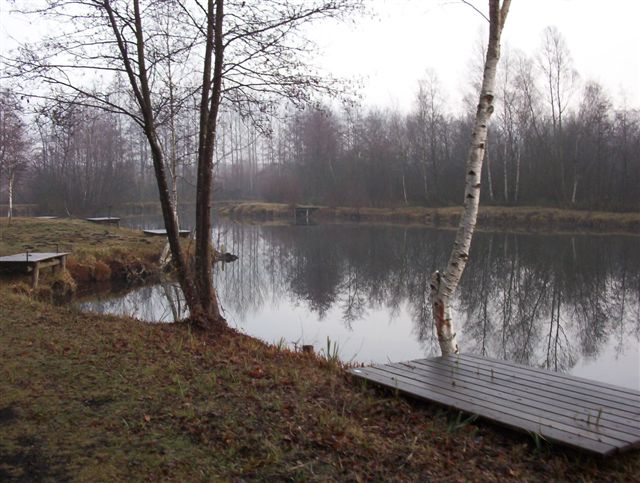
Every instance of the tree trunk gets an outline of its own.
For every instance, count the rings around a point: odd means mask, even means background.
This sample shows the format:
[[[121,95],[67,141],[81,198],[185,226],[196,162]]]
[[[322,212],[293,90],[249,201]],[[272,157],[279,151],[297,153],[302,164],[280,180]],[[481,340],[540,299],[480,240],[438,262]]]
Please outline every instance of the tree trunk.
[[[494,195],[492,177],[490,159],[490,152],[488,144],[487,144],[485,152],[486,162],[487,175],[488,183],[489,197],[491,202],[495,201],[494,200]]]
[[[222,84],[223,50],[222,25],[224,10],[223,0],[212,1],[208,0],[207,46],[205,54],[205,65],[202,84],[202,93],[200,111],[200,135],[198,153],[198,165],[196,203],[196,235],[195,276],[199,299],[209,322],[218,324],[224,322],[219,309],[217,298],[213,285],[212,261],[211,206],[212,201],[213,159],[218,113]],[[211,65],[214,60],[212,77]]]
[[[508,144],[509,143],[505,142],[504,147],[503,165],[504,199],[504,203],[507,204],[509,203],[508,176],[508,154],[509,156]]]
[[[466,179],[464,199],[464,209],[446,271],[442,274],[437,270],[432,276],[430,297],[439,345],[443,356],[455,353],[459,350],[452,320],[450,302],[468,260],[472,237],[476,222],[479,203],[481,170],[485,151],[488,121],[494,109],[493,105],[496,73],[500,52],[500,37],[510,5],[510,0],[503,0],[500,7],[500,0],[489,0],[490,32],[482,84],[466,166]]]
[[[404,171],[404,167],[403,166],[402,173],[402,181],[403,197],[405,206],[409,205],[408,204],[407,192],[406,187],[405,175]]]
[[[8,181],[8,205],[9,203],[8,212],[8,217],[10,221],[13,216],[13,197],[15,177],[15,171],[11,169],[10,170]]]
[[[192,320],[199,322],[207,319],[207,314],[203,307],[192,275],[188,267],[179,239],[178,229],[168,187],[163,154],[157,135],[154,111],[151,100],[151,94],[145,59],[145,46],[139,0],[133,1],[135,22],[134,31],[136,41],[137,59],[130,58],[126,44],[120,32],[116,17],[109,0],[105,0],[104,5],[121,54],[125,70],[136,100],[140,108],[143,119],[142,126],[149,145],[159,192],[160,202],[168,240],[180,284],[190,311]],[[135,62],[139,68],[137,74],[133,67]]]
[[[519,142],[516,147],[516,171],[515,176],[514,195],[514,199],[513,197],[514,205],[518,203],[519,192],[520,178],[521,157],[520,146]]]

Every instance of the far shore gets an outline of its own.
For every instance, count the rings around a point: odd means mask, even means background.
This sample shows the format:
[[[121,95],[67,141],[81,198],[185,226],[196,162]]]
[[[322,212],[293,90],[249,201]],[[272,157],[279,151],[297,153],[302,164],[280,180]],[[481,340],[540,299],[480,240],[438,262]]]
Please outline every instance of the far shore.
[[[257,221],[287,223],[294,222],[294,207],[311,206],[310,221],[320,223],[355,222],[435,227],[444,229],[457,227],[462,207],[447,207],[400,206],[396,207],[344,207],[304,204],[271,203],[258,201],[235,200],[214,202],[214,211],[224,217]],[[477,228],[482,231],[603,234],[640,235],[640,211],[630,212],[619,212],[569,209],[533,206],[504,206],[480,205]],[[143,215],[161,216],[160,205],[156,202],[126,203],[112,207],[111,214],[124,218]],[[32,204],[19,204],[14,206],[15,216],[30,217],[57,214],[41,212],[39,206]],[[179,205],[181,210],[195,212],[194,205],[188,203]],[[6,217],[6,207],[0,203],[0,213]]]
[[[626,213],[614,212],[573,210],[542,207],[519,207],[481,206],[478,215],[478,229],[484,230],[610,234],[640,235],[640,212],[630,212]],[[360,222],[426,226],[444,228],[457,228],[461,207],[430,208],[426,207],[363,208],[351,207],[333,207],[314,205],[309,219],[316,222]],[[268,220],[294,220],[294,207],[302,205],[239,201],[217,203],[216,208],[220,215],[239,219]]]

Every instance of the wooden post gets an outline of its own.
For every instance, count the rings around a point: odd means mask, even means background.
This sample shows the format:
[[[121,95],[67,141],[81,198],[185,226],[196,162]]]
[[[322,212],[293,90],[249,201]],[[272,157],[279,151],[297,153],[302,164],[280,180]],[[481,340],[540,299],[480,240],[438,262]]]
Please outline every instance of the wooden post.
[[[32,277],[32,287],[34,290],[37,286],[39,277],[39,262],[35,262],[33,266]]]

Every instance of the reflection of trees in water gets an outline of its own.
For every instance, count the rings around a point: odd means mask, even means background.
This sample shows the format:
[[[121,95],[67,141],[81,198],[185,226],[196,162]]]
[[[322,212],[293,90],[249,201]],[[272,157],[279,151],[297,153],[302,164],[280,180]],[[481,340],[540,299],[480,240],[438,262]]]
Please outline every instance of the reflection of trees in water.
[[[488,353],[528,364],[536,364],[557,370],[564,370],[575,364],[577,352],[586,357],[596,357],[616,328],[622,339],[630,334],[634,326],[638,326],[638,300],[628,296],[621,288],[621,284],[628,285],[628,269],[639,266],[638,255],[629,251],[636,240],[629,238],[607,237],[560,237],[485,235],[475,247],[474,260],[482,257],[482,262],[469,266],[471,274],[461,291],[460,303],[466,309],[467,319],[463,332],[473,334],[474,351],[486,353],[487,338],[497,345]],[[495,325],[493,336],[485,330],[489,318]],[[492,249],[499,253],[494,256],[485,252]]]
[[[90,302],[80,304],[80,309],[100,313],[127,316],[146,321],[172,322],[186,317],[188,312],[178,284],[166,282],[158,285],[142,287],[130,292],[124,297],[103,298]]]
[[[472,249],[472,259],[464,274],[455,308],[462,320],[461,328],[465,350],[559,370],[567,369],[574,364],[578,353],[585,357],[595,357],[610,337],[616,337],[620,349],[626,337],[640,336],[640,255],[633,248],[637,240],[629,237],[585,237],[479,234]],[[357,320],[366,319],[368,311],[384,307],[396,315],[405,306],[414,321],[414,333],[428,352],[433,347],[434,339],[428,294],[430,275],[435,268],[446,263],[443,247],[450,246],[452,232],[423,229],[376,226],[333,225],[305,227],[293,226],[254,226],[223,223],[220,229],[220,243],[241,258],[216,274],[222,300],[242,320],[266,303],[276,306],[286,296],[293,304],[304,304],[322,319],[331,308],[338,308],[347,327]]]

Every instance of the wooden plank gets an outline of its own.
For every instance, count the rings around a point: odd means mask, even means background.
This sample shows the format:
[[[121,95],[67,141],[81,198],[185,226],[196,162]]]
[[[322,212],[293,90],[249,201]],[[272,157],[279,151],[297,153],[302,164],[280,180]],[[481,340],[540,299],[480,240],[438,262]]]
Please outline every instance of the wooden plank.
[[[603,443],[615,448],[627,445],[628,442],[604,435],[596,434],[574,427],[569,423],[521,412],[518,408],[507,405],[496,404],[478,397],[472,393],[468,394],[462,391],[434,386],[424,381],[419,381],[400,375],[392,375],[393,379],[413,386],[415,390],[424,391],[428,394],[436,395],[440,398],[444,398],[459,403],[470,404],[476,414],[482,416],[489,410],[499,415],[495,421],[499,423],[503,422],[501,418],[506,415],[517,418],[521,421],[521,425],[531,431],[537,432],[543,436],[547,436],[540,428],[553,428],[557,433],[555,437],[561,441],[565,440],[571,442],[583,440],[587,446],[596,443]],[[381,368],[372,368],[378,370]]]
[[[475,401],[463,398],[454,398],[444,394],[419,387],[414,384],[392,378],[387,375],[381,374],[371,371],[372,368],[364,368],[360,369],[351,369],[352,374],[397,390],[403,393],[429,401],[441,404],[472,414],[476,414],[489,420],[511,428],[539,434],[546,439],[582,449],[586,449],[598,454],[607,455],[617,450],[616,446],[602,442],[589,440],[585,442],[574,436],[542,422],[537,423],[488,407],[478,406]]]
[[[88,217],[90,218],[85,218],[85,220],[91,222],[101,224],[110,224],[119,225],[120,219],[121,218],[115,217]]]
[[[52,252],[35,252],[29,253],[26,252],[22,253],[0,257],[0,263],[33,263],[58,258],[65,256],[69,254],[68,252],[62,252],[58,253]]]
[[[468,385],[477,389],[480,393],[493,395],[503,399],[514,399],[518,402],[526,402],[532,404],[536,410],[544,410],[548,415],[558,414],[576,421],[576,425],[590,428],[598,422],[598,426],[612,428],[640,438],[640,428],[637,421],[629,416],[621,416],[610,411],[596,406],[586,407],[584,405],[576,406],[575,399],[567,398],[563,400],[555,399],[552,394],[546,396],[543,391],[532,392],[522,383],[518,386],[517,382],[507,385],[496,378],[492,380],[468,374],[457,373],[454,378],[457,384]],[[412,370],[419,376],[432,377],[439,375],[446,378],[446,371],[442,369],[431,369],[431,373],[426,372],[421,369],[417,368]],[[450,376],[448,382],[452,381]]]
[[[357,376],[398,390],[410,395],[465,411],[513,428],[537,433],[552,441],[604,455],[640,446],[640,404],[636,403],[640,394],[636,391],[565,375],[558,375],[544,370],[476,356],[465,355],[421,360],[354,369],[350,371]]]
[[[534,373],[546,379],[561,381],[568,384],[600,390],[613,390],[626,398],[631,398],[634,403],[640,405],[640,391],[625,387],[618,386],[597,381],[570,375],[536,367],[532,367],[509,361],[469,354],[459,354],[458,357],[463,360],[473,361],[485,364],[491,364],[495,366],[505,366],[511,369],[517,368],[529,373]]]
[[[54,252],[42,252],[28,253],[23,253],[0,257],[0,266],[5,267],[9,270],[14,269],[19,270],[32,271],[32,287],[36,288],[38,284],[40,269],[55,266],[60,266],[62,270],[66,264],[66,258],[69,252],[52,253]]]
[[[463,357],[459,357],[455,364],[475,364],[476,369],[487,369],[496,373],[508,374],[513,377],[520,377],[534,384],[542,385],[546,388],[562,389],[563,391],[573,393],[576,397],[580,396],[600,401],[603,405],[607,400],[610,406],[632,411],[640,417],[640,395],[634,397],[633,390],[614,386],[605,387],[596,383],[591,387],[586,379],[580,379],[572,383],[570,378],[557,378],[555,372],[531,368],[515,364],[496,364],[494,360],[480,361]]]
[[[606,398],[601,397],[596,393],[592,396],[583,392],[578,392],[541,382],[537,379],[532,379],[520,373],[508,373],[503,369],[492,372],[490,368],[485,368],[474,365],[468,365],[463,362],[458,365],[452,361],[439,360],[437,363],[453,369],[470,371],[479,380],[492,382],[492,379],[503,381],[505,385],[519,387],[533,394],[541,394],[551,399],[569,402],[574,405],[577,398],[583,407],[597,411],[602,408],[606,408],[608,412],[626,420],[638,421],[640,412],[640,406],[612,401],[610,393]],[[431,365],[434,363],[421,360],[411,361],[412,365]]]
[[[416,375],[412,373],[403,371],[390,365],[386,365],[375,369],[387,371],[397,377],[413,381],[422,387],[423,383],[430,388],[456,398],[468,397],[473,399],[477,404],[503,412],[507,411],[515,416],[534,421],[544,421],[569,433],[591,439],[604,441],[616,445],[633,443],[639,437],[626,433],[619,433],[603,426],[587,425],[573,419],[572,415],[566,415],[544,411],[536,404],[524,398],[520,398],[487,389],[477,385],[467,385],[463,382],[448,377],[442,378],[436,374],[424,375]]]
[[[144,234],[150,236],[166,236],[167,232],[166,229],[147,229],[142,231]],[[179,236],[185,237],[189,235],[190,234],[190,230],[179,230]]]
[[[548,404],[564,409],[575,410],[576,406],[576,397],[569,395],[551,392],[543,386],[537,386],[520,381],[497,374],[491,375],[464,368],[461,366],[457,371],[458,376],[469,382],[473,381],[479,385],[495,385],[504,391],[522,393],[522,397],[529,398],[533,401],[543,401]],[[605,408],[601,405],[580,399],[580,410],[586,414],[591,414],[592,418],[597,416],[601,409],[600,418],[608,421],[638,429],[638,420],[627,411],[618,411],[617,409]],[[409,364],[419,367],[426,365],[425,361],[420,360],[404,364]],[[451,369],[446,366],[448,371]]]
[[[581,414],[581,410],[561,408],[547,402],[540,398],[533,399],[523,392],[513,388],[506,390],[501,386],[482,385],[468,377],[450,376],[449,371],[439,371],[437,367],[430,372],[419,369],[410,369],[401,364],[384,365],[385,369],[393,368],[399,370],[398,374],[409,378],[408,374],[415,375],[415,380],[420,381],[426,380],[444,389],[471,395],[496,406],[505,406],[521,411],[523,415],[529,415],[536,418],[543,418],[566,424],[597,435],[603,435],[629,443],[636,441],[640,436],[640,430],[635,430],[628,424],[603,419],[602,415],[598,420],[598,413]],[[403,373],[403,369],[409,373]]]

